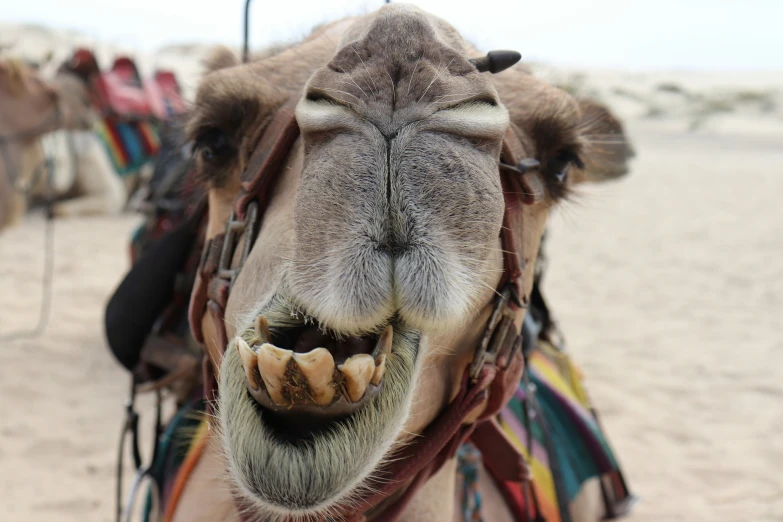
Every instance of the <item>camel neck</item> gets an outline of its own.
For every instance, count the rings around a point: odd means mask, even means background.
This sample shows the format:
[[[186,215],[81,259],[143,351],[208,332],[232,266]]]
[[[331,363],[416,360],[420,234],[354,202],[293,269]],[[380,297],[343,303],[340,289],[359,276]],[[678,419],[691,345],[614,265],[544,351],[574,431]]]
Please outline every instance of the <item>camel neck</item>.
[[[456,480],[456,459],[450,459],[423,485],[416,492],[410,500],[399,520],[425,520],[429,522],[453,522],[455,518],[456,492],[455,488]]]

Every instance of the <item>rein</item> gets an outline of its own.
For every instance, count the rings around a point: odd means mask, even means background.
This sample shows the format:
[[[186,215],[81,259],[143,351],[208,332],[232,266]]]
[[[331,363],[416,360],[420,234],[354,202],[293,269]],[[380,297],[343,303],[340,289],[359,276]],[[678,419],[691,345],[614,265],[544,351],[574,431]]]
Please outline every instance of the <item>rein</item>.
[[[522,206],[539,202],[543,189],[538,180],[529,179],[525,174],[538,168],[538,160],[526,157],[523,146],[513,129],[509,127],[504,138],[499,171],[504,190],[505,208],[501,238],[504,253],[504,276],[498,288],[494,307],[472,362],[466,370],[457,396],[414,442],[401,449],[380,471],[385,481],[340,513],[340,518],[350,522],[366,522],[368,511],[396,495],[373,520],[377,522],[397,521],[416,491],[450,459],[454,457],[460,445],[469,438],[480,450],[497,480],[523,482],[529,480],[530,474],[526,461],[506,436],[494,418],[510,399],[522,378],[524,364],[521,316],[527,305],[522,280],[523,268],[518,253],[522,249],[517,237],[522,221]],[[203,359],[205,395],[209,405],[218,396],[215,371],[228,343],[225,327],[225,310],[232,287],[256,240],[271,191],[283,168],[283,163],[300,133],[293,113],[297,99],[291,99],[276,114],[264,132],[241,178],[251,180],[245,183],[223,232],[206,241],[190,303],[189,320],[194,338],[203,345],[202,317],[208,312],[217,336],[219,353]],[[242,522],[254,520],[242,499],[234,497]],[[481,404],[487,404],[480,417],[469,425],[463,423]]]

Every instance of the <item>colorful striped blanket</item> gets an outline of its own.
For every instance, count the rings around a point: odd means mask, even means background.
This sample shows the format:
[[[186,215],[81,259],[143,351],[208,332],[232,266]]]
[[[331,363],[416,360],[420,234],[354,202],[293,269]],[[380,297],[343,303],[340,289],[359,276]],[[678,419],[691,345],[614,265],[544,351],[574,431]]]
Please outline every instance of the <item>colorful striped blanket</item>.
[[[614,511],[609,518],[622,515],[618,506],[633,500],[624,484],[618,463],[599,424],[583,385],[580,372],[566,354],[545,341],[540,340],[528,358],[528,383],[522,382],[512,399],[499,415],[499,421],[505,433],[530,464],[533,476],[532,490],[525,491],[526,484],[519,484],[511,490],[521,505],[527,505],[532,519],[550,522],[568,522],[568,505],[575,500],[583,485],[592,478],[601,478],[613,501],[608,511]]]
[[[158,125],[150,121],[124,121],[108,116],[98,122],[96,126],[96,132],[104,144],[108,152],[115,170],[121,176],[125,176],[136,171],[145,164],[154,160],[160,149],[160,139]]]

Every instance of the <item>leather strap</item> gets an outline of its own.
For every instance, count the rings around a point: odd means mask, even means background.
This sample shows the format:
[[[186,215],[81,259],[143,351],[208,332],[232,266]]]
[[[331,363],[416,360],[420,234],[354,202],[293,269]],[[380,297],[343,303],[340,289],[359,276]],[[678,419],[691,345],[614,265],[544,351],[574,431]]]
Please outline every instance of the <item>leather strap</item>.
[[[499,171],[504,194],[505,209],[501,234],[501,239],[504,256],[504,274],[501,286],[506,283],[513,283],[518,296],[524,296],[525,294],[520,282],[524,267],[524,259],[520,259],[521,246],[516,239],[517,232],[515,225],[517,216],[522,212],[521,205],[534,203],[531,199],[526,197],[529,189],[523,185],[523,180],[516,168],[508,169],[509,165],[515,168],[525,155],[525,151],[516,131],[516,127],[512,123],[506,131],[503,142]]]
[[[239,220],[245,220],[249,203],[256,201],[258,205],[258,223],[254,223],[255,230],[246,230],[244,234],[251,234],[250,245],[254,243],[275,182],[278,178],[284,161],[299,134],[299,128],[296,122],[294,112],[297,100],[292,97],[276,114],[265,130],[241,177],[252,181],[242,183],[242,193],[237,200],[234,213]],[[224,263],[231,264],[231,258],[223,260],[224,243],[228,230],[229,223],[226,231],[208,240],[203,251],[199,272],[195,282],[188,313],[191,329],[194,339],[203,345],[204,340],[201,322],[205,311],[209,310],[214,320],[218,335],[219,350],[224,350],[227,343],[224,322],[225,309],[233,280],[229,281],[220,277],[219,271]]]
[[[298,98],[293,98],[279,109],[274,118],[264,133],[242,176],[242,180],[250,180],[242,183],[243,193],[236,202],[235,211],[240,219],[245,218],[245,211],[250,201],[255,200],[259,201],[259,215],[263,215],[266,208],[274,186],[282,170],[283,163],[301,132],[296,121],[294,113]]]

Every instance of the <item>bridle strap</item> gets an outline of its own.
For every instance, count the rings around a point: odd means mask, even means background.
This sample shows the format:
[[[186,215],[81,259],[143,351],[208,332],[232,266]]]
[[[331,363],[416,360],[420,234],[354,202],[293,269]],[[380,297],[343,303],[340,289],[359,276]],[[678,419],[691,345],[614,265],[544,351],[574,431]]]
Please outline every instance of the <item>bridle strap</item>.
[[[230,290],[256,239],[273,187],[281,172],[283,163],[300,133],[294,114],[296,99],[291,98],[276,114],[265,130],[241,177],[249,182],[242,183],[242,191],[223,233],[217,235],[206,242],[191,298],[189,309],[189,320],[193,336],[199,343],[204,344],[204,340],[201,322],[205,311],[209,310],[218,331],[218,350],[223,351],[228,342],[224,324],[224,315]],[[232,266],[235,249],[240,236],[244,236],[244,251],[237,266]]]
[[[282,169],[283,162],[289,153],[300,133],[299,127],[296,121],[294,112],[298,99],[293,97],[284,106],[280,108],[267,129],[262,136],[261,140],[246,169],[242,179],[247,181],[242,184],[243,192],[235,205],[235,212],[242,218],[248,205],[253,199],[259,202],[259,210],[261,214],[265,211],[274,186]]]

